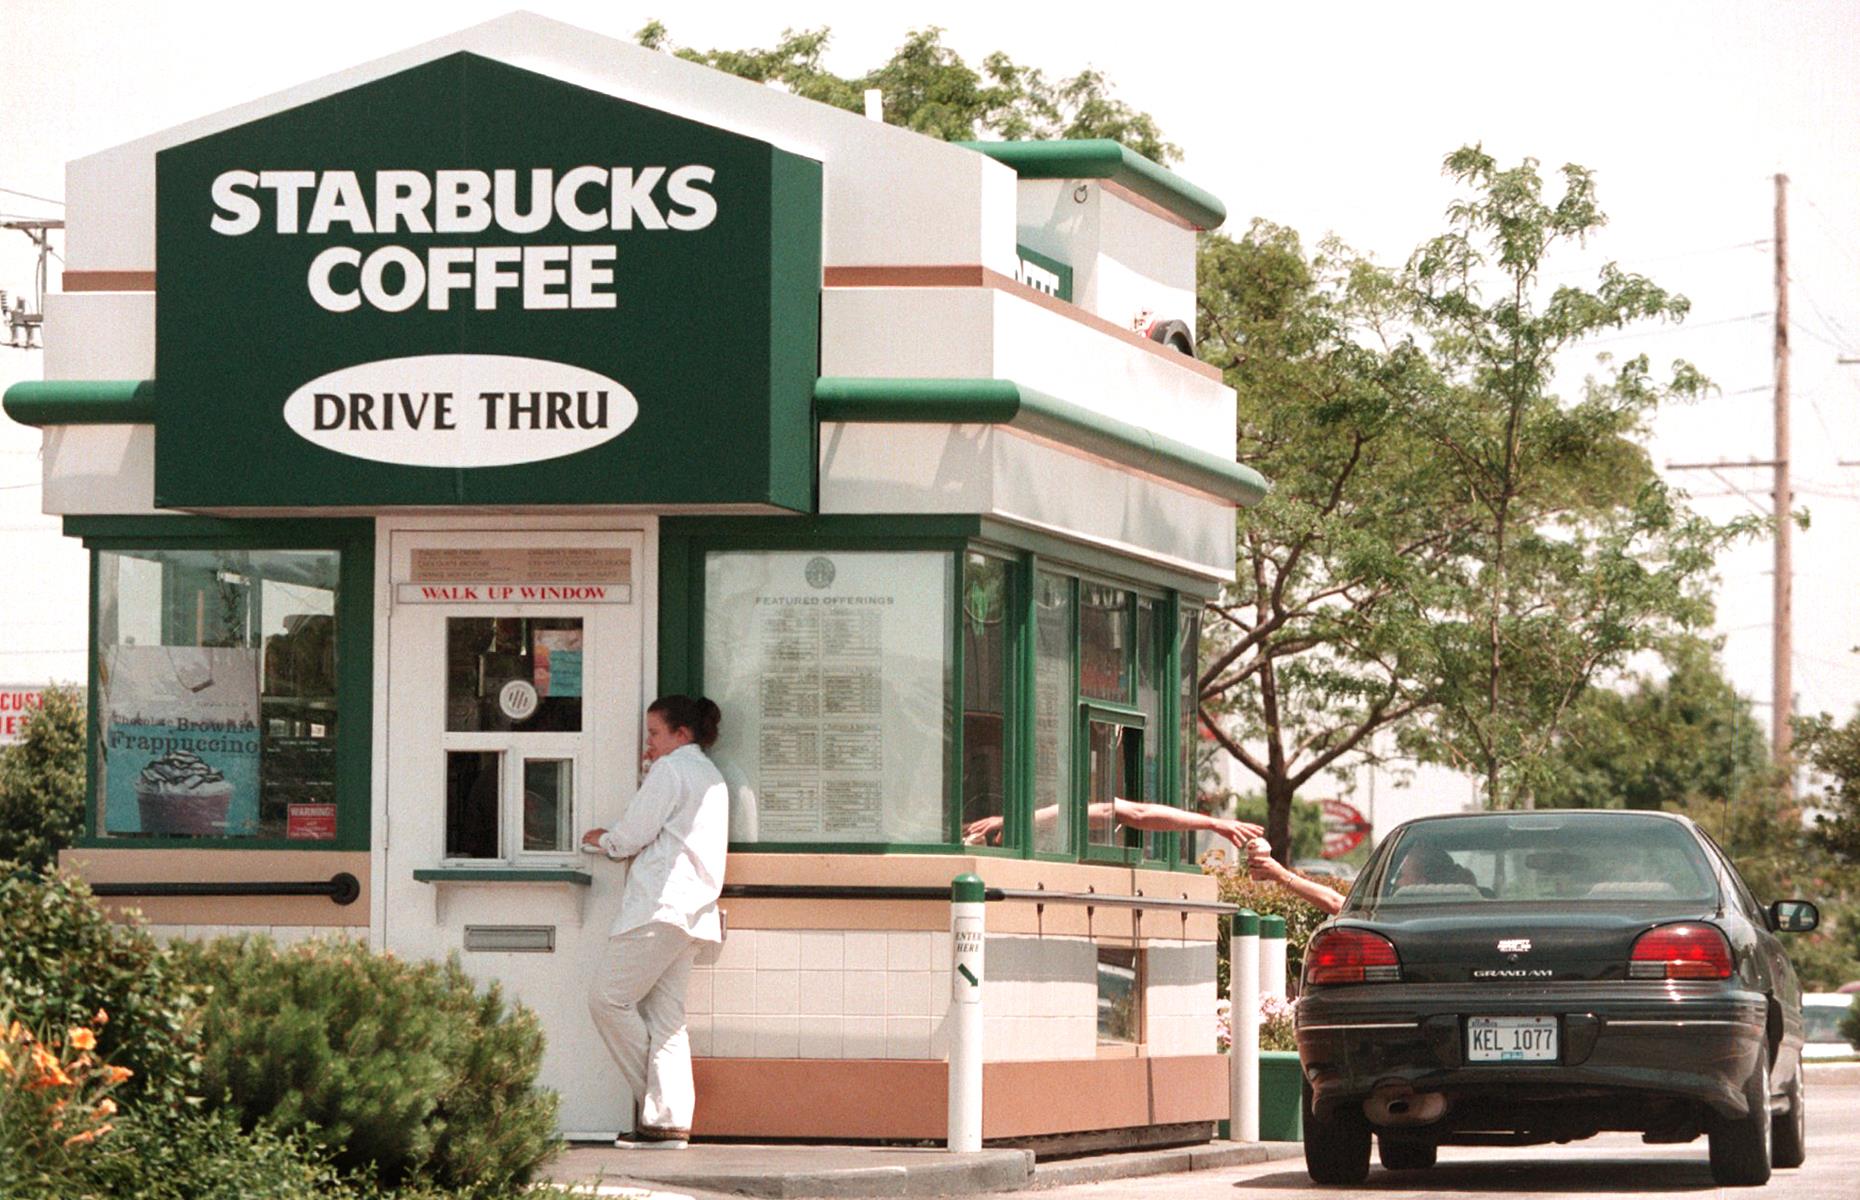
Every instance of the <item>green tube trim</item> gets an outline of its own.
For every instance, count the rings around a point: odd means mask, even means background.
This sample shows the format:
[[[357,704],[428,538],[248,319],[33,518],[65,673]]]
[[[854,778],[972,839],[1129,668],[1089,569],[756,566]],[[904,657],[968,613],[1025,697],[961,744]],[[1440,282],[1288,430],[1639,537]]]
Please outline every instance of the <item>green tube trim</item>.
[[[1241,909],[1231,916],[1231,937],[1258,936],[1260,931],[1260,916],[1250,909]]]
[[[29,426],[103,424],[149,424],[155,421],[155,394],[153,380],[97,381],[58,381],[22,381],[7,388],[0,404],[12,420]]]
[[[964,873],[957,876],[952,880],[951,897],[952,903],[984,903],[986,898],[984,882],[980,877],[972,873]]]
[[[999,424],[1026,430],[1249,508],[1266,496],[1270,484],[1255,470],[1127,422],[1101,414],[1004,379],[905,379],[825,377],[815,382],[816,416],[822,422]]]
[[[1282,916],[1271,914],[1260,915],[1259,922],[1259,936],[1263,939],[1278,939],[1283,940],[1286,936],[1286,919]]]
[[[1022,179],[1106,179],[1116,182],[1203,230],[1217,229],[1228,216],[1224,205],[1217,197],[1111,138],[1071,140],[971,141],[957,143],[1012,167]]]

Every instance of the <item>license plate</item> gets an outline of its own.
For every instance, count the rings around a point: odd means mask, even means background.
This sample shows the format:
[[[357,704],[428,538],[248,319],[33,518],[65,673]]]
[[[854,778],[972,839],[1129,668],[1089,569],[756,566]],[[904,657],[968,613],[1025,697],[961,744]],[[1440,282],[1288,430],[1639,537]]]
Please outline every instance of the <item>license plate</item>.
[[[1467,1060],[1474,1063],[1553,1062],[1558,1059],[1558,1022],[1555,1016],[1532,1016],[1528,1017],[1467,1017]]]

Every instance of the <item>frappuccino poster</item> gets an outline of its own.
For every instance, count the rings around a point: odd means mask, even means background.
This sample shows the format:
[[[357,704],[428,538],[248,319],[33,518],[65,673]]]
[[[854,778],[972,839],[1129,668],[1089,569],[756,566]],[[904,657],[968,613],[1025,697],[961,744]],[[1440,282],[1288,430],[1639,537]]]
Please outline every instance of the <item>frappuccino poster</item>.
[[[257,651],[251,648],[124,646],[108,648],[100,672],[100,707],[104,727],[100,745],[105,831],[111,835],[247,837],[257,834],[260,749]]]

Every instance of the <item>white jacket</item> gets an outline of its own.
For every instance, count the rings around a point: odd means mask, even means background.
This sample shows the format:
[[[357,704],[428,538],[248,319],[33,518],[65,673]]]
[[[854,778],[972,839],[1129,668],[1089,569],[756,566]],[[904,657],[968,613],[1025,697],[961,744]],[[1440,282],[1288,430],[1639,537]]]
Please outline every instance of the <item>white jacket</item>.
[[[620,820],[598,840],[601,850],[611,859],[633,859],[624,888],[620,911],[610,930],[610,937],[657,921],[684,929],[694,940],[716,942],[723,940],[717,904],[723,882],[728,838],[729,793],[721,774],[699,747],[689,743],[655,761]]]

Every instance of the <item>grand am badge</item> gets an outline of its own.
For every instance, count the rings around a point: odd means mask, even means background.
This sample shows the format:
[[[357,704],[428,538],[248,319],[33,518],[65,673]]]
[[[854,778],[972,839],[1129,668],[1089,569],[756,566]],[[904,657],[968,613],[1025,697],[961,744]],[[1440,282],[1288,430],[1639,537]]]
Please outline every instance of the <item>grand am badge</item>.
[[[1518,938],[1514,939],[1500,939],[1497,943],[1497,949],[1499,953],[1514,954],[1528,952],[1532,949],[1532,942],[1527,938]]]

